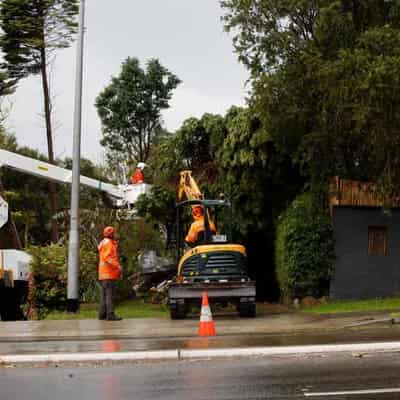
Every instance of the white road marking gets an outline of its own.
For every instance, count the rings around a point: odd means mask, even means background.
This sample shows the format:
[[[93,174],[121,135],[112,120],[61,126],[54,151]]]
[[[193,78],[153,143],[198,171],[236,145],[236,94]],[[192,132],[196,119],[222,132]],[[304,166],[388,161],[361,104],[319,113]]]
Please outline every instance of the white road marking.
[[[324,392],[304,393],[305,398],[306,397],[316,397],[329,396],[350,395],[357,395],[374,394],[395,393],[400,393],[400,388],[389,388],[385,389],[379,389],[357,390],[342,391],[330,392]]]

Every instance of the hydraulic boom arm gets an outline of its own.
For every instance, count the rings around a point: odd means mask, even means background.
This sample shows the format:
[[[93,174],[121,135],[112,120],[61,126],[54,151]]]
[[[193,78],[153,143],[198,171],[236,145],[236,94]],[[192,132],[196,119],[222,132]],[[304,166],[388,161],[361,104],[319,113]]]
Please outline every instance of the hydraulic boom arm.
[[[188,200],[200,200],[205,198],[199,189],[197,184],[194,179],[191,175],[191,171],[185,170],[180,173],[180,179],[178,191],[178,200],[181,201],[185,195]]]
[[[8,151],[0,149],[0,167],[5,167],[42,178],[60,183],[66,183],[71,184],[72,178],[72,171],[67,169],[63,168],[38,160]],[[118,208],[133,206],[139,195],[147,192],[150,186],[146,184],[132,185],[116,185],[104,182],[84,176],[80,176],[80,183],[84,185],[106,193],[116,200],[115,205]]]

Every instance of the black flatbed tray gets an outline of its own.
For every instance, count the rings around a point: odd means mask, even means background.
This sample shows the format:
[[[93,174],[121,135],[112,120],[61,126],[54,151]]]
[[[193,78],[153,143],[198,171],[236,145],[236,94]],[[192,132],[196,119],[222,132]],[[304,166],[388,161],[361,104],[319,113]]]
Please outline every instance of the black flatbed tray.
[[[210,282],[176,283],[171,284],[169,288],[169,299],[184,298],[201,298],[204,290],[207,292],[208,297],[212,298],[243,297],[256,297],[256,288],[255,281],[237,282],[218,282],[212,281]]]

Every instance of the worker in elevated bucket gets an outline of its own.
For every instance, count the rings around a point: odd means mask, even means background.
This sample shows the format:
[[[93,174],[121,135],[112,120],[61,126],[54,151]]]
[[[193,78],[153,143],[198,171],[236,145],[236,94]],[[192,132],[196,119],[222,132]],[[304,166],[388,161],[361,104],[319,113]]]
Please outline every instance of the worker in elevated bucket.
[[[103,239],[98,246],[99,256],[99,266],[98,275],[100,290],[100,295],[99,320],[117,321],[122,319],[114,314],[113,307],[113,293],[115,289],[115,283],[122,277],[122,268],[119,261],[118,252],[118,244],[115,238],[116,231],[114,227],[108,225],[103,231]]]
[[[186,243],[191,246],[195,246],[201,240],[200,236],[204,236],[205,230],[204,209],[201,205],[197,205],[192,207],[192,215],[195,221],[191,225],[188,233],[185,239]],[[214,224],[209,218],[208,222],[211,233],[214,234],[216,233],[216,229]]]
[[[139,184],[144,183],[144,173],[143,171],[144,169],[147,165],[143,162],[139,162],[137,165],[136,169],[132,175],[130,179],[132,184]]]

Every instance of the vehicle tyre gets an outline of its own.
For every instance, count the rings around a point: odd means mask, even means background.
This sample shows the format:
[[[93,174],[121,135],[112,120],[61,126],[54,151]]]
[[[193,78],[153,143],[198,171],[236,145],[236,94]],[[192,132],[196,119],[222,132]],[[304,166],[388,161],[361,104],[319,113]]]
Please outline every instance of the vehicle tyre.
[[[252,318],[256,317],[256,303],[254,302],[251,302],[247,303],[241,303],[238,305],[238,309],[239,315],[241,318]]]
[[[180,301],[173,304],[170,304],[170,318],[174,320],[180,319],[184,319],[186,316],[186,307],[184,301]]]

